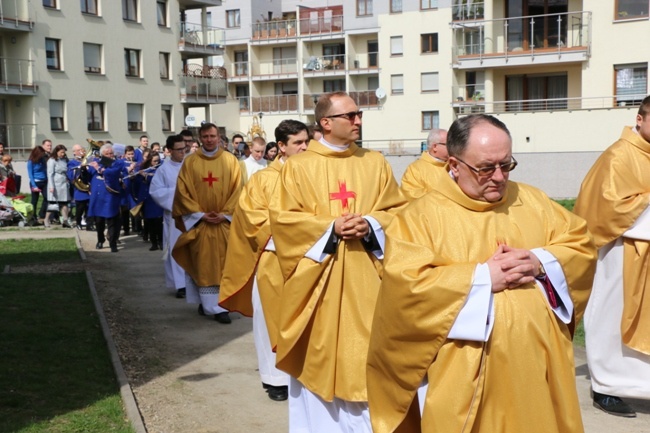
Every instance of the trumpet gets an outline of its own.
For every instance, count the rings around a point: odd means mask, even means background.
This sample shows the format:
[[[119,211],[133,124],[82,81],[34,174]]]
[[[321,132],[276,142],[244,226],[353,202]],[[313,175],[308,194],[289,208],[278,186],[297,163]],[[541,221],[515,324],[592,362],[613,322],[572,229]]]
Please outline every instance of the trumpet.
[[[90,184],[84,181],[83,176],[83,170],[88,164],[90,157],[95,157],[101,147],[102,142],[97,142],[91,139],[86,139],[89,145],[86,151],[86,153],[82,161],[75,179],[73,183],[74,187],[83,192],[89,192],[90,188]]]

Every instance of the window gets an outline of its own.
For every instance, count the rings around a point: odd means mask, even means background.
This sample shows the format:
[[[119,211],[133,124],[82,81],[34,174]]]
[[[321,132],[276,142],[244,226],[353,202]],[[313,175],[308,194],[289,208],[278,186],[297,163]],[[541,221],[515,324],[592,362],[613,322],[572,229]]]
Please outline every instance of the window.
[[[649,6],[650,2],[647,0],[616,0],[616,14],[615,19],[618,20],[629,19],[643,17],[648,17],[649,11]]]
[[[43,0],[43,6],[48,8],[52,8],[56,9],[57,7],[57,0]]]
[[[226,17],[227,27],[230,28],[240,27],[241,24],[240,19],[240,11],[241,10],[238,9],[234,10],[227,10],[226,13]]]
[[[131,77],[140,77],[140,51],[132,49],[125,49],[125,75]]]
[[[105,131],[105,121],[104,114],[105,102],[87,102],[87,123],[89,131]]]
[[[433,92],[439,90],[439,74],[436,72],[431,72],[427,73],[421,73],[421,92]]]
[[[138,0],[122,0],[123,19],[129,21],[136,21],[137,23],[138,17]]]
[[[167,0],[157,0],[157,22],[159,26],[167,27]]]
[[[51,131],[65,131],[64,114],[64,110],[65,106],[63,100],[49,100],[50,111]]]
[[[391,75],[391,93],[394,94],[403,94],[404,90],[403,85],[403,76],[404,75],[401,74],[397,75]]]
[[[390,12],[393,13],[401,13],[402,11],[402,0],[390,0]]]
[[[438,33],[431,33],[429,34],[421,34],[421,53],[438,53]]]
[[[616,83],[616,102],[618,106],[633,105],[640,105],[640,101],[647,95],[648,83],[647,77],[648,75],[648,67],[647,63],[641,63],[639,64],[631,64],[614,66]]]
[[[357,16],[371,16],[373,13],[373,0],[356,0],[357,4],[356,11],[357,9]]]
[[[144,131],[143,124],[143,104],[131,104],[127,103],[127,127],[128,131]]]
[[[551,74],[518,75],[506,77],[506,102],[506,111],[536,111],[560,109],[567,109],[568,81],[567,72]],[[485,97],[478,88],[474,95],[473,99],[479,101]]]
[[[401,36],[390,37],[391,51],[391,56],[402,56],[403,54],[403,37]]]
[[[236,85],[235,88],[236,99],[239,99],[240,111],[249,111],[250,106],[249,101],[249,89],[248,85]]]
[[[163,105],[162,104],[161,109],[162,131],[171,131],[172,129],[171,124],[172,126],[172,105]]]
[[[60,57],[60,40],[56,39],[45,38],[46,52],[46,56],[47,68],[51,70],[61,70]]]
[[[438,7],[438,0],[420,0],[420,9],[423,10],[437,9]]]
[[[323,83],[323,92],[326,93],[336,92],[341,91],[345,91],[345,82],[344,78],[339,80],[324,80]]]
[[[437,129],[439,128],[439,111],[422,111],[422,130],[426,130]]]
[[[84,67],[84,71],[88,73],[95,73],[99,74],[102,73],[101,64],[102,64],[101,59],[102,46],[98,44],[87,43],[83,43]]]
[[[234,54],[235,62],[234,67],[235,65],[235,76],[248,76],[248,51],[235,51]]]
[[[98,15],[98,0],[81,0],[81,12],[87,14]]]
[[[170,61],[169,63],[170,53],[160,52],[159,55],[160,79],[169,79],[170,77]]]

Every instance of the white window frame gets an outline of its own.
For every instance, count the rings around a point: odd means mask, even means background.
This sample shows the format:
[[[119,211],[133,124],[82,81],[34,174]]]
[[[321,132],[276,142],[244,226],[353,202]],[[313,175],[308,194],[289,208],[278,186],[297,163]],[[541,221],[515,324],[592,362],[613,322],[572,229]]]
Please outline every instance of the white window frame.
[[[99,16],[99,0],[81,0],[81,12],[84,14]]]
[[[426,131],[439,128],[440,120],[440,116],[439,111],[435,110],[430,111],[422,111],[422,131]]]
[[[439,92],[439,72],[425,72],[421,74],[421,93]]]
[[[420,0],[420,10],[433,10],[438,9],[438,0]]]
[[[131,132],[141,132],[145,131],[144,124],[144,104],[136,103],[127,103],[127,130]]]
[[[403,74],[393,74],[395,75],[391,75],[391,94],[399,95],[404,93],[404,78]]]
[[[141,76],[141,51],[137,49],[125,48],[124,51],[125,70],[125,74],[127,77],[140,78]],[[135,54],[135,60],[133,57]]]
[[[66,130],[65,113],[65,100],[56,100],[52,99],[49,101],[50,123],[50,127],[51,131],[56,132],[61,132]]]
[[[135,22],[139,22],[139,0],[122,0],[122,4],[123,20]]]
[[[636,63],[632,64],[622,64],[614,65],[616,106],[634,105],[640,105],[640,103],[648,92],[648,63]]]
[[[390,48],[391,50],[390,55],[394,57],[395,56],[403,56],[404,52],[403,45],[403,36],[391,36],[390,39]]]
[[[166,52],[159,52],[159,66],[160,78],[163,80],[171,80],[170,59],[170,53]]]
[[[83,45],[84,71],[87,73],[98,74],[102,74],[103,70],[102,65],[102,53],[103,49],[102,45],[88,42],[84,42]]]
[[[173,105],[165,104],[161,104],[161,113],[162,131],[167,132],[172,131],[173,119]]]
[[[46,59],[47,69],[50,70],[63,70],[62,66],[61,55],[61,39],[45,38]]]

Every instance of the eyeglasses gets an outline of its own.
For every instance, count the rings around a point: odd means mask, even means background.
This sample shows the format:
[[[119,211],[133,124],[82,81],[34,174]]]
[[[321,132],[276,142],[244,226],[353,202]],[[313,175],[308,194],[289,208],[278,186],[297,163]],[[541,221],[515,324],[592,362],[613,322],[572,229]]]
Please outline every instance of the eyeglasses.
[[[457,157],[455,159],[464,164],[472,171],[478,175],[483,177],[487,177],[492,176],[495,172],[498,167],[503,173],[507,173],[515,169],[518,163],[513,156],[511,162],[492,166],[477,168],[472,166],[468,164],[464,161]]]
[[[362,111],[357,111],[355,112],[351,112],[333,115],[329,116],[324,116],[327,118],[345,118],[351,122],[355,122],[354,121],[357,116],[361,119],[362,119],[363,113]]]

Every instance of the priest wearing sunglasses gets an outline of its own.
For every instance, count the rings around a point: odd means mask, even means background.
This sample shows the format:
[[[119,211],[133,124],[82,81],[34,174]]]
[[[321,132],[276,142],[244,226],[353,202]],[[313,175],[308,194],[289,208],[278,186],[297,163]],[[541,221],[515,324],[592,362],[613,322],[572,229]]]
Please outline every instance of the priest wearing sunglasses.
[[[595,263],[595,247],[584,220],[561,207],[536,188],[508,180],[510,173],[518,164],[512,156],[512,139],[506,126],[497,118],[481,114],[459,118],[449,129],[447,140],[449,176],[444,177],[437,189],[415,201],[397,214],[387,231],[383,278],[372,327],[368,359],[368,390],[370,414],[375,433],[394,432],[404,420],[420,422],[421,432],[474,432],[580,433],[584,432],[575,383],[572,343],[573,330],[583,315],[590,292]]]

